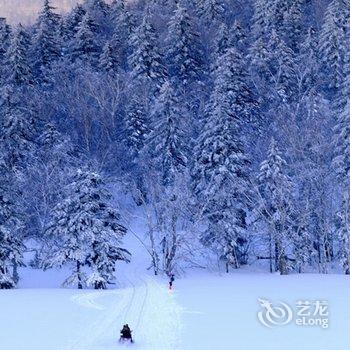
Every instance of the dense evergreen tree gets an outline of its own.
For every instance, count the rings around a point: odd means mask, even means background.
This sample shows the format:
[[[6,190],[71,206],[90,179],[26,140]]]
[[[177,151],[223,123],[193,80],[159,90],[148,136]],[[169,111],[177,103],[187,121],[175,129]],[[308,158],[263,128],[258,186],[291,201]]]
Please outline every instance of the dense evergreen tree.
[[[136,30],[131,39],[133,50],[132,54],[129,57],[129,63],[132,70],[132,75],[134,79],[143,80],[152,84],[151,90],[160,88],[164,81],[167,74],[163,62],[163,58],[159,48],[158,38],[155,29],[151,22],[150,15],[147,13],[143,19],[142,23]]]
[[[334,105],[335,105],[337,111],[341,113],[343,111],[347,104],[349,100],[350,92],[350,54],[349,50],[346,50],[344,58],[344,78],[340,87],[339,88]]]
[[[340,247],[340,253],[343,266],[346,274],[350,274],[350,229],[348,221],[348,215],[350,206],[349,197],[349,188],[350,170],[349,166],[350,162],[349,144],[350,122],[350,103],[348,102],[338,119],[338,122],[335,129],[335,138],[336,150],[333,163],[340,181],[342,194],[341,206],[338,215],[340,219],[338,231],[341,246]]]
[[[340,245],[340,261],[345,272],[348,276],[350,273],[350,233],[349,220],[348,220],[350,204],[349,201],[349,192],[346,190],[343,194],[343,196],[340,209],[338,213],[339,220],[339,224],[338,233]]]
[[[151,164],[160,171],[160,176],[165,186],[173,183],[177,174],[181,173],[186,165],[187,161],[187,142],[185,129],[186,123],[186,112],[180,103],[175,91],[170,82],[166,82],[162,87],[158,98],[155,103],[155,106],[152,115],[152,119],[153,123],[152,130],[147,140],[147,145],[146,150],[148,155],[151,156]]]
[[[131,37],[133,32],[135,28],[134,22],[130,14],[125,5],[124,0],[115,0],[110,4],[111,8],[110,13],[113,30],[112,35],[112,44],[118,52],[118,57],[121,63],[123,68],[126,69],[128,64],[128,57],[131,53]]]
[[[345,55],[347,48],[348,39],[347,34],[349,26],[350,5],[346,1],[340,0],[332,0],[329,5],[326,12],[324,21],[320,35],[320,50],[323,72],[325,76],[325,88],[332,94],[336,94],[342,85],[344,78],[344,73]]]
[[[119,215],[108,203],[111,196],[107,190],[101,177],[94,172],[78,170],[67,188],[67,197],[57,205],[54,211],[52,221],[47,230],[47,237],[50,245],[47,259],[44,264],[49,267],[69,264],[73,265],[73,274],[66,279],[65,284],[70,285],[76,285],[80,289],[87,285],[91,285],[98,289],[104,289],[114,280],[115,264],[118,260],[129,261],[129,252],[120,246],[122,238],[126,232],[126,228],[119,223]],[[90,267],[89,274],[83,268],[88,266]]]
[[[246,108],[247,104],[248,90],[240,73],[242,72],[238,54],[234,49],[230,49],[227,53],[220,57],[217,66],[215,85],[209,110],[204,129],[200,135],[195,152],[195,161],[193,170],[194,188],[202,208],[204,216],[208,221],[208,226],[202,238],[203,242],[217,248],[219,256],[225,260],[228,271],[228,266],[238,267],[245,262],[244,249],[247,225],[246,221],[247,205],[246,197],[249,192],[249,160],[245,152],[245,141],[242,137],[241,131],[249,112]]]
[[[82,63],[88,63],[92,65],[96,65],[98,61],[99,52],[99,48],[96,39],[96,24],[91,17],[88,11],[84,16],[81,22],[79,23],[75,37],[72,43],[71,52],[71,58],[74,62],[78,61]]]
[[[43,78],[47,71],[53,63],[59,59],[61,55],[61,49],[58,35],[59,23],[59,16],[53,12],[54,9],[51,5],[49,0],[45,0],[44,5],[39,15],[35,28],[35,32],[33,40],[33,46],[32,50],[33,56],[33,62],[35,70],[35,74],[37,74],[39,78]]]
[[[18,86],[31,84],[33,80],[31,69],[29,64],[28,55],[29,45],[28,36],[23,27],[20,24],[13,34],[11,39],[11,43],[6,54],[6,72],[8,75],[7,83],[9,84]]]
[[[253,25],[253,30],[252,28],[253,35],[255,40],[263,40],[267,39],[272,30],[275,29],[274,24],[274,18],[275,0],[255,0],[254,5],[254,14],[252,19]]]
[[[43,128],[41,133],[37,140],[37,147],[33,155],[30,157],[31,161],[26,170],[26,183],[22,191],[25,198],[26,205],[25,207],[27,216],[31,221],[31,229],[28,229],[30,237],[35,237],[41,244],[44,238],[44,232],[47,227],[50,217],[51,212],[63,196],[62,190],[67,184],[71,175],[73,165],[77,167],[80,162],[77,152],[68,137],[61,134],[53,123],[47,123]]]
[[[150,118],[148,114],[148,107],[146,106],[146,102],[142,93],[141,84],[140,85],[136,85],[127,108],[126,121],[125,120],[126,134],[126,145],[128,148],[132,160],[137,160],[139,153],[145,145],[148,136],[150,131]]]
[[[78,30],[79,25],[82,21],[86,13],[86,11],[84,8],[81,4],[77,4],[68,15],[65,21],[65,26],[68,33],[68,36],[71,38],[75,36]]]
[[[24,167],[28,153],[32,152],[34,147],[35,129],[36,125],[29,109],[27,105],[23,102],[21,94],[17,92],[12,86],[5,86],[2,91],[2,97],[0,106],[1,118],[0,129],[1,127],[0,141],[1,147],[4,152],[2,155],[6,165],[12,170],[18,170]]]
[[[223,22],[224,17],[226,12],[226,9],[225,2],[221,0],[197,0],[197,4],[199,16],[207,23],[211,25],[217,23]]]
[[[299,67],[301,74],[302,86],[302,90],[305,91],[311,90],[317,88],[320,80],[319,77],[320,62],[319,61],[318,45],[317,34],[313,28],[309,28],[304,40],[300,45]]]
[[[120,62],[118,61],[118,57],[115,52],[116,48],[114,47],[110,41],[107,41],[103,48],[102,52],[99,58],[99,65],[102,70],[110,74],[115,76],[118,72],[120,68]]]
[[[22,262],[22,255],[24,248],[21,232],[22,226],[21,214],[23,211],[21,207],[19,180],[23,175],[28,155],[33,151],[33,124],[30,115],[20,99],[20,94],[13,90],[13,87],[8,86],[2,89],[2,96],[0,106],[0,171],[0,202],[1,206],[0,213],[0,282],[1,288],[11,288],[15,286],[19,280],[17,269]],[[9,275],[9,267],[10,263],[14,271]]]
[[[125,5],[125,0],[113,0],[111,4],[111,13],[112,21],[114,28],[114,33],[117,33],[121,38],[127,42],[132,31],[133,27],[132,19],[130,14]]]
[[[291,101],[296,98],[297,88],[297,78],[295,72],[295,59],[292,51],[279,36],[276,31],[273,31],[268,42],[267,47],[268,54],[267,67],[268,71],[270,74],[269,78],[271,86],[278,94],[283,101]]]
[[[298,52],[304,35],[303,24],[303,7],[304,0],[297,0],[295,1],[291,1],[288,9],[284,17],[283,32],[283,37],[286,43],[294,52]]]
[[[234,48],[242,53],[245,45],[246,37],[245,32],[239,22],[235,21],[232,27],[229,27],[224,23],[219,27],[218,32],[215,38],[214,45],[213,61],[215,62],[219,57],[226,53],[229,48]],[[214,67],[214,73],[216,68]]]
[[[10,45],[10,27],[7,23],[5,18],[0,18],[0,43],[1,41],[0,48],[0,63],[3,64],[4,64],[5,56],[6,53],[9,45]]]
[[[4,149],[1,146],[0,151],[0,168],[1,172],[0,179],[0,289],[10,289],[15,287],[18,281],[18,276],[15,269],[12,273],[12,268],[19,266],[23,264],[23,258],[24,246],[20,237],[20,231],[22,227],[22,222],[17,200],[18,196],[16,192],[14,180],[14,173],[10,171],[3,156]]]
[[[200,80],[203,72],[202,60],[198,36],[198,34],[195,29],[190,16],[186,8],[179,4],[178,5],[170,21],[167,41],[168,47],[166,56],[169,67],[170,76],[180,84],[187,85]]]
[[[259,189],[261,200],[261,206],[260,211],[263,219],[267,221],[269,235],[268,240],[269,244],[270,270],[272,272],[272,262],[273,256],[275,261],[275,270],[283,274],[288,274],[288,267],[286,255],[286,249],[288,244],[291,240],[292,232],[292,216],[291,182],[286,173],[286,161],[283,159],[276,142],[273,138],[269,147],[267,159],[261,163],[259,178]]]

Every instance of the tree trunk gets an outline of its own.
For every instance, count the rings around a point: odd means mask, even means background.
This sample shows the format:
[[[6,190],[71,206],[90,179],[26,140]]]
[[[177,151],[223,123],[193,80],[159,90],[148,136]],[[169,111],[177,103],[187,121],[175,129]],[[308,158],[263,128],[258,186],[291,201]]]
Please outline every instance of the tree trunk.
[[[279,253],[280,255],[278,257],[278,267],[281,275],[288,275],[288,272],[286,258],[284,249],[279,246]]]
[[[273,254],[273,241],[271,231],[269,233],[269,253],[270,259],[269,263],[270,273],[273,273],[273,262],[272,258]]]
[[[14,258],[12,262],[13,270],[13,280],[16,285],[17,285],[17,284],[19,280],[18,268],[18,264],[16,260]]]
[[[78,289],[83,289],[83,287],[81,277],[81,264],[78,260],[77,262],[76,271],[77,272],[78,280]]]
[[[276,273],[279,269],[279,256],[280,252],[279,251],[279,247],[277,242],[275,242],[275,256],[274,254],[275,258],[275,271]]]
[[[151,254],[152,264],[154,272],[154,275],[158,275],[159,269],[158,262],[159,260],[157,252],[155,246],[154,232],[153,229],[150,229],[149,232],[150,241],[151,245]]]
[[[94,289],[103,289],[103,290],[107,289],[106,284],[100,281],[99,282],[95,282],[94,287]]]

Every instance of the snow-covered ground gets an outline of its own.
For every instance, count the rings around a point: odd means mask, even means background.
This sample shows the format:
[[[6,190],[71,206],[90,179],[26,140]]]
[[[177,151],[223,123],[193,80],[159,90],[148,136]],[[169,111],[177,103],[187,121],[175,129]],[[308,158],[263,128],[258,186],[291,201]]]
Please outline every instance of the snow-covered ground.
[[[107,350],[123,348],[118,342],[119,331],[124,323],[130,323],[136,341],[132,348],[148,350],[219,350],[294,349],[327,349],[348,350],[347,332],[350,324],[350,307],[348,299],[350,288],[348,277],[341,275],[324,275],[308,274],[283,276],[252,272],[244,269],[225,275],[196,271],[189,272],[186,277],[175,281],[175,289],[170,293],[167,288],[167,281],[160,277],[156,278],[139,266],[146,266],[142,249],[132,242],[134,257],[133,263],[120,265],[117,289],[104,291],[64,289],[58,288],[58,282],[66,278],[66,270],[55,271],[23,270],[20,290],[0,291],[0,349],[12,350]],[[267,300],[276,305],[281,301],[287,303],[295,312],[297,300],[328,301],[329,329],[323,329],[318,326],[296,326],[293,320],[287,325],[269,328],[259,323],[257,313],[264,310],[257,299]]]
[[[348,349],[347,333],[350,322],[350,309],[348,299],[350,288],[347,278],[339,275],[309,275],[280,277],[275,275],[235,273],[229,276],[216,276],[203,273],[189,276],[176,282],[176,289],[171,293],[167,290],[165,281],[144,275],[131,275],[124,282],[129,283],[129,287],[108,291],[82,291],[58,289],[24,289],[0,292],[0,330],[1,348],[8,350],[107,350],[121,348],[117,341],[119,329],[123,323],[129,323],[133,329],[136,342],[133,348],[152,350],[174,350],[257,349]],[[293,306],[297,300],[327,300],[329,304],[329,328],[289,325],[268,328],[259,323],[256,313],[261,309],[257,298],[265,298],[275,302],[282,300]]]

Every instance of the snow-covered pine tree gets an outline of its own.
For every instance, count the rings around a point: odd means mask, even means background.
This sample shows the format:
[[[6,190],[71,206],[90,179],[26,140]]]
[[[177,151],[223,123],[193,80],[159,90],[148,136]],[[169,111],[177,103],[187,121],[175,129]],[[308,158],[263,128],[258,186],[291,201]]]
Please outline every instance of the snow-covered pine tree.
[[[31,116],[27,109],[23,106],[19,93],[14,90],[14,87],[7,86],[2,89],[2,94],[0,102],[0,207],[0,256],[1,283],[8,287],[15,286],[18,281],[18,274],[17,269],[20,264],[24,247],[22,243],[22,237],[20,234],[20,230],[22,223],[20,219],[22,211],[20,202],[18,178],[23,175],[23,169],[26,165],[26,160],[28,156],[33,150],[33,139],[34,129]],[[8,274],[9,263],[13,268],[13,272],[9,280]]]
[[[335,106],[337,111],[341,113],[343,111],[347,104],[349,100],[350,92],[350,50],[346,50],[344,58],[344,68],[343,72],[344,74],[344,78],[342,83],[338,91],[334,105]],[[350,43],[350,36],[349,38],[349,45]]]
[[[108,12],[108,7],[107,3],[103,0],[84,0],[83,4],[87,9],[88,10],[94,12],[99,12],[104,15],[106,15]]]
[[[86,13],[86,11],[82,5],[81,4],[77,4],[71,11],[67,16],[65,22],[65,27],[70,38],[71,38],[75,37],[76,33],[77,33],[79,24],[80,24],[84,17]]]
[[[238,21],[234,21],[232,27],[228,27],[225,23],[221,24],[219,28],[216,36],[214,40],[214,51],[212,57],[212,61],[215,63],[216,60],[224,54],[226,53],[229,48],[234,48],[242,53],[245,45],[246,35],[244,30]],[[214,73],[216,68],[214,63]]]
[[[255,0],[254,7],[253,24],[252,29],[254,40],[263,39],[266,43],[273,29],[278,35],[285,40],[292,49],[298,49],[293,45],[297,44],[295,40],[301,39],[299,37],[302,25],[302,7],[305,0],[297,0],[293,1],[285,0]]]
[[[113,26],[113,30],[112,37],[111,41],[118,53],[118,58],[121,63],[123,68],[126,69],[128,64],[128,57],[130,53],[131,40],[131,36],[134,29],[133,21],[130,14],[125,5],[124,0],[114,0],[110,6],[110,10],[111,22]]]
[[[0,101],[0,111],[1,115],[0,124],[0,148],[5,151],[2,155],[7,167],[13,171],[21,170],[25,165],[26,157],[33,151],[34,147],[35,132],[36,126],[30,110],[23,99],[20,93],[12,86],[6,85],[2,90],[2,97]]]
[[[120,68],[120,64],[121,64],[118,59],[118,53],[116,52],[117,48],[113,46],[113,44],[111,40],[107,41],[103,48],[102,52],[99,58],[99,66],[101,70],[115,77],[118,73]]]
[[[32,51],[34,70],[35,74],[40,78],[44,78],[53,63],[61,57],[61,44],[59,38],[59,16],[53,12],[54,8],[50,5],[50,0],[45,0],[44,5],[40,13],[35,27],[35,31],[32,44]]]
[[[3,156],[3,152],[6,152],[1,145],[0,150],[0,289],[10,289],[15,287],[18,281],[18,277],[15,269],[12,273],[11,269],[23,264],[23,253],[25,248],[20,237],[19,232],[22,227],[22,225],[18,203],[16,202],[17,196],[14,186],[14,181],[15,177],[8,167]]]
[[[247,35],[244,28],[243,27],[239,21],[235,20],[232,26],[231,31],[231,37],[230,42],[232,46],[241,52],[243,52],[246,43]]]
[[[108,28],[109,23],[108,18],[109,10],[109,5],[103,0],[84,0],[83,5],[86,11],[89,12],[91,18],[97,26],[98,32],[100,34],[103,36],[108,32],[110,28]]]
[[[20,23],[13,33],[12,36],[10,45],[6,53],[6,63],[7,83],[11,85],[18,86],[25,86],[32,83],[33,79],[30,64],[29,66],[28,57],[29,43],[28,36],[21,24]]]
[[[275,29],[274,22],[275,21],[274,16],[275,4],[275,0],[255,0],[254,5],[254,12],[252,20],[253,22],[252,31],[255,42],[257,40],[261,40],[265,41],[268,37],[272,30]]]
[[[299,69],[301,74],[302,86],[302,91],[309,91],[313,89],[317,88],[319,81],[319,71],[320,67],[318,49],[318,41],[317,34],[314,28],[310,27],[307,32],[306,36],[304,40],[300,45],[299,64]]]
[[[131,37],[131,42],[133,49],[133,51],[129,57],[129,64],[132,71],[131,73],[133,78],[140,81],[149,82],[151,86],[152,93],[160,88],[164,82],[167,75],[166,69],[163,63],[163,57],[159,47],[158,38],[147,9],[142,22]]]
[[[198,34],[195,29],[190,15],[187,9],[179,3],[178,4],[173,16],[170,21],[169,26],[167,40],[167,53],[166,55],[169,66],[169,75],[179,84],[186,86],[191,83],[198,81],[202,78],[203,68],[202,56],[199,43]]]
[[[98,58],[100,53],[98,44],[96,41],[97,26],[91,16],[87,11],[82,20],[79,24],[77,28],[76,35],[72,41],[70,51],[71,49],[70,57],[73,62],[80,62],[83,64],[89,64],[93,66],[96,66],[98,62]]]
[[[338,177],[346,189],[350,181],[350,170],[349,166],[350,162],[350,141],[349,137],[350,133],[350,102],[348,102],[342,113],[338,116],[337,124],[334,129],[335,133],[334,138],[336,148],[335,151],[335,156],[333,160],[333,164],[336,170]]]
[[[142,90],[141,83],[134,85],[133,93],[127,106],[125,125],[125,135],[126,137],[125,142],[128,149],[128,152],[133,162],[137,159],[140,152],[143,148],[145,144],[150,131],[150,122],[148,112],[148,108],[144,99]]]
[[[122,239],[126,232],[126,228],[120,224],[120,217],[117,211],[110,206],[111,195],[100,175],[89,170],[78,170],[67,188],[66,198],[57,205],[54,211],[51,223],[47,229],[48,246],[48,256],[45,262],[46,267],[72,265],[73,273],[65,281],[66,285],[76,284],[80,290],[85,286],[90,285],[97,289],[105,288],[114,281],[115,263],[119,260],[128,262],[130,254],[126,249],[121,247]]]
[[[246,217],[248,208],[247,203],[247,197],[249,193],[250,182],[249,173],[249,160],[245,150],[245,140],[242,136],[242,130],[250,112],[250,95],[244,77],[240,56],[235,49],[229,49],[218,61],[214,89],[206,118],[204,129],[200,135],[195,150],[195,157],[192,172],[194,184],[194,191],[197,196],[203,216],[208,222],[207,228],[202,236],[202,242],[212,247],[225,262],[227,271],[230,266],[238,268],[242,263],[246,263],[246,256],[245,252],[247,240],[246,232],[247,226]]]
[[[152,123],[152,130],[147,139],[145,150],[146,156],[150,161],[151,165],[161,173],[159,175],[162,180],[164,186],[173,185],[176,175],[182,172],[187,163],[187,155],[188,151],[187,147],[186,120],[186,112],[179,101],[177,93],[170,82],[166,81],[163,85],[160,91],[159,96],[155,102],[151,117]]]
[[[287,254],[286,249],[289,242],[291,242],[293,229],[292,212],[292,195],[291,182],[286,172],[286,162],[283,158],[276,141],[272,138],[269,148],[267,158],[261,163],[259,175],[258,174],[260,204],[258,209],[262,220],[266,221],[268,232],[268,241],[270,264],[270,272],[272,272],[272,258],[275,262],[275,270],[283,274],[288,274],[288,269]]]
[[[350,274],[350,227],[349,223],[350,203],[350,193],[349,189],[350,179],[350,136],[350,103],[349,100],[344,109],[338,118],[337,124],[335,128],[335,156],[333,160],[333,164],[338,176],[340,183],[342,198],[341,206],[338,215],[340,219],[338,233],[340,244],[339,248],[340,250],[341,261],[346,274]]]
[[[250,75],[254,76],[255,84],[258,85],[258,91],[260,95],[263,95],[263,92],[266,91],[267,87],[270,83],[270,76],[271,74],[269,70],[268,64],[269,56],[269,52],[266,44],[262,38],[255,41],[250,48],[248,57],[249,59],[250,71]]]
[[[284,16],[283,31],[281,34],[285,41],[288,46],[295,52],[299,52],[300,44],[304,33],[303,32],[303,9],[302,7],[305,0],[295,0],[290,2],[290,4]]]
[[[114,27],[114,33],[118,33],[121,38],[127,42],[132,31],[133,27],[131,15],[127,9],[125,5],[125,0],[113,0],[110,5],[110,9],[112,20]]]
[[[31,217],[31,226],[28,230],[28,235],[35,238],[40,243],[44,237],[44,232],[48,224],[52,210],[63,197],[62,189],[66,186],[70,178],[73,165],[78,167],[79,161],[78,154],[68,137],[61,134],[53,123],[48,123],[43,128],[41,133],[36,142],[38,147],[36,149],[30,160],[26,170],[26,180],[23,191],[24,198],[27,217]]]
[[[150,230],[149,235],[152,253],[152,265],[157,273],[161,260],[164,273],[170,274],[177,268],[178,258],[185,244],[185,238],[183,234],[183,226],[179,229],[180,225],[184,223],[184,208],[189,200],[188,193],[188,179],[187,164],[189,149],[188,145],[189,141],[188,112],[180,100],[177,91],[171,81],[165,81],[151,109],[151,130],[147,137],[145,144],[141,152],[140,163],[143,167],[142,180],[140,191],[144,191],[147,203],[154,213],[157,227]]]
[[[225,15],[227,12],[226,5],[225,1],[221,0],[197,0],[197,4],[196,6],[198,14],[207,24],[212,25],[218,24],[223,22]]]
[[[350,224],[349,226],[350,204],[349,191],[345,189],[342,195],[342,200],[340,209],[338,212],[339,223],[339,227],[337,231],[340,244],[339,248],[340,260],[342,266],[345,272],[348,276],[350,273]]]
[[[291,1],[287,0],[272,0],[273,18],[272,16],[274,30],[283,38],[285,39],[284,36],[285,35],[289,25],[293,22],[294,18],[293,19],[289,16],[296,10],[291,10],[292,6],[301,5],[302,0],[295,0]],[[293,24],[293,30],[294,28],[294,22]]]
[[[320,35],[319,50],[321,58],[326,91],[332,96],[336,96],[343,83],[344,75],[345,55],[348,49],[349,39],[348,37],[350,24],[350,5],[347,1],[339,0],[334,0],[329,3],[326,11],[324,21]]]
[[[5,55],[10,44],[10,34],[11,32],[10,27],[7,23],[5,18],[0,18],[0,62],[1,66],[3,64],[5,59]]]
[[[284,42],[279,36],[275,30],[271,31],[269,39],[267,43],[262,39],[256,40],[251,47],[249,53],[248,58],[250,62],[250,76],[254,84],[255,92],[259,97],[260,118],[259,119],[260,129],[266,127],[270,128],[272,123],[276,123],[290,113],[290,105],[298,100],[300,90],[297,61],[293,52]],[[285,111],[289,109],[289,112]]]
[[[219,57],[226,53],[227,49],[231,47],[232,47],[231,38],[231,31],[227,25],[226,23],[222,23],[218,29],[217,34],[214,39],[214,46],[213,59],[211,59],[215,62],[218,58]]]
[[[282,101],[291,101],[297,97],[297,79],[295,71],[295,57],[293,52],[280,37],[277,32],[273,30],[267,45],[268,56],[268,62],[266,62],[270,73],[270,82],[271,86],[278,94]]]

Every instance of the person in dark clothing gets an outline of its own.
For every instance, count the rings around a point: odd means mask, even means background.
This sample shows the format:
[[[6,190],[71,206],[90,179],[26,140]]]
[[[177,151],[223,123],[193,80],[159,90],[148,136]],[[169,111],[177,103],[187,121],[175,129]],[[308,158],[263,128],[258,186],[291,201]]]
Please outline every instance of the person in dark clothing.
[[[174,280],[175,282],[174,274],[170,274],[169,278],[170,276],[169,285],[169,289],[172,290],[173,284]]]
[[[129,327],[128,324],[126,324],[122,327],[124,328],[120,331],[121,335],[120,339],[123,340],[131,340],[129,341],[133,342],[131,332],[132,334],[132,332]]]

